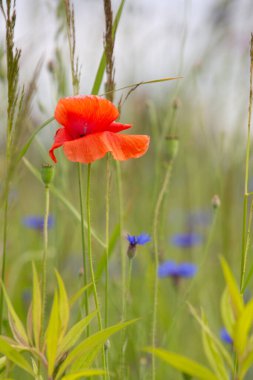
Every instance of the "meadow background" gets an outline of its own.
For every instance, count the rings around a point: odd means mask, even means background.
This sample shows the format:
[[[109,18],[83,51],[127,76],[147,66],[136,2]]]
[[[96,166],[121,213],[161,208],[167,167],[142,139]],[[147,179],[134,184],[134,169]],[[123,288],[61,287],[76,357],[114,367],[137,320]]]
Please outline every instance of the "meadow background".
[[[223,324],[220,313],[220,298],[225,286],[219,259],[223,254],[239,282],[241,252],[244,184],[250,62],[249,51],[252,26],[253,5],[251,0],[209,1],[171,1],[127,0],[117,32],[114,55],[116,88],[139,82],[166,77],[183,76],[179,80],[140,86],[128,98],[121,108],[121,122],[132,123],[134,127],[133,133],[151,135],[150,147],[146,155],[137,160],[130,160],[121,164],[124,214],[123,235],[118,235],[119,212],[117,194],[116,168],[112,162],[110,230],[115,237],[109,263],[109,306],[110,324],[119,322],[121,317],[120,240],[126,253],[129,246],[125,234],[137,235],[145,231],[152,237],[155,204],[168,165],[167,136],[178,137],[178,153],[174,161],[170,183],[166,191],[159,218],[159,259],[195,263],[199,269],[194,279],[183,279],[176,287],[171,278],[159,279],[158,327],[157,346],[187,355],[205,364],[199,326],[189,312],[187,300],[196,308],[203,307],[211,327],[218,337]],[[58,98],[72,95],[71,74],[63,5],[61,1],[23,0],[16,3],[15,45],[21,49],[19,82],[29,96],[27,112],[20,127],[20,147],[27,140],[35,128],[53,115]],[[29,227],[25,221],[28,216],[44,216],[44,187],[21,160],[11,183],[7,245],[6,284],[9,294],[22,320],[25,320],[31,296],[32,273],[31,261],[40,262],[43,248],[42,228]],[[128,343],[126,357],[129,379],[150,379],[151,357],[140,350],[151,343],[153,242],[142,246],[138,247],[133,263],[127,319],[141,317],[140,321],[127,329]],[[49,232],[48,297],[50,303],[55,285],[53,267],[57,268],[62,275],[69,295],[78,290],[82,281],[82,265],[80,227],[73,214],[58,198],[52,195],[50,213],[54,222]],[[103,48],[104,18],[102,0],[73,1],[76,19],[76,51],[81,69],[80,94],[90,94]],[[105,200],[106,166],[105,160],[99,160],[93,166],[91,190],[92,224],[101,240],[105,238]],[[0,119],[0,160],[1,190],[4,190],[5,162],[5,133],[7,98],[5,29],[3,19],[0,23],[0,80],[1,92]],[[54,185],[78,210],[79,205],[76,169],[58,149]],[[25,156],[38,170],[44,162],[51,162],[47,153],[58,125],[54,121],[37,135]],[[116,336],[111,339],[110,366],[118,379],[120,341]],[[157,362],[157,379],[182,379],[182,375],[161,362]],[[198,244],[173,244],[175,234],[198,234]],[[97,242],[93,241],[94,270],[99,268],[103,252]],[[99,297],[103,298],[104,276],[102,272],[98,282]],[[219,209],[213,209],[212,198],[217,193],[221,202]],[[115,105],[126,95],[126,91],[115,92]],[[252,279],[246,289],[246,297],[252,296]],[[252,243],[249,247],[248,269],[252,264]],[[253,192],[253,177],[249,174],[249,190]],[[112,2],[114,13],[119,5],[119,0]],[[74,321],[78,315],[71,315]],[[103,85],[99,93],[104,93]]]

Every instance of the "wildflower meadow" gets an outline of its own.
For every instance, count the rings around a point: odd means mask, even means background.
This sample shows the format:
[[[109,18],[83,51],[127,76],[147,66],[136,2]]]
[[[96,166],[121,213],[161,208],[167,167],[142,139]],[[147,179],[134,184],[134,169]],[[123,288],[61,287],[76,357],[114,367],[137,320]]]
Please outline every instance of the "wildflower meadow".
[[[252,131],[253,69],[253,37],[247,20],[253,13],[252,0],[201,1],[97,0],[0,0],[0,176],[0,380],[68,380],[96,378],[106,380],[251,380],[253,376],[253,295],[252,222],[253,216]]]

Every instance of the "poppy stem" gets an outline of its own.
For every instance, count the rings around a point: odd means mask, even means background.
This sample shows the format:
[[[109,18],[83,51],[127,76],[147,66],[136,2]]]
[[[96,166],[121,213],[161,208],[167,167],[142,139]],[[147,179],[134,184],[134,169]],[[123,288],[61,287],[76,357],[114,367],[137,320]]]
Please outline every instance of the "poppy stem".
[[[87,268],[86,257],[85,240],[85,236],[84,215],[84,207],[83,192],[83,188],[82,184],[83,182],[82,167],[81,163],[78,163],[78,176],[79,192],[80,206],[81,226],[81,230],[82,248],[83,268],[83,278],[84,286],[88,285],[87,284]],[[85,309],[86,317],[89,313],[89,310],[88,297],[87,295],[85,298]],[[89,326],[87,326],[87,336],[89,336]]]
[[[105,329],[108,325],[108,292],[109,272],[108,266],[109,250],[109,219],[110,199],[110,183],[111,179],[110,160],[110,156],[108,152],[106,162],[106,195],[105,199],[106,203],[106,250],[106,263],[105,284],[105,319],[104,317]]]
[[[159,264],[158,238],[158,225],[159,215],[163,199],[168,186],[171,174],[173,159],[168,164],[167,170],[165,176],[162,186],[161,190],[160,190],[156,204],[154,215],[153,228],[154,255],[155,264],[154,267],[154,298],[153,313],[152,334],[152,346],[155,347],[156,341],[157,318],[158,298],[158,275],[157,275]],[[155,380],[156,376],[155,357],[156,356],[152,355],[152,380]]]
[[[127,295],[126,290],[126,253],[123,248],[122,236],[123,224],[123,210],[122,187],[121,168],[120,163],[116,160],[116,174],[117,178],[118,196],[119,220],[119,227],[120,245],[121,267],[121,291],[122,303],[121,318],[123,322],[126,318],[126,299]],[[124,380],[125,376],[125,331],[122,331],[121,336],[121,346],[122,348],[121,353],[121,379]]]
[[[43,241],[44,247],[43,251],[42,264],[42,276],[41,281],[42,293],[42,297],[41,318],[41,335],[43,331],[44,321],[45,312],[46,298],[46,292],[47,272],[47,268],[48,246],[48,221],[49,215],[50,201],[50,197],[49,186],[45,184],[45,212],[44,216],[43,235]]]
[[[91,215],[90,198],[90,194],[91,172],[91,165],[89,162],[88,166],[87,175],[87,188],[86,197],[87,215],[87,219],[88,237],[87,242],[88,254],[90,269],[91,278],[93,287],[94,300],[96,308],[97,314],[99,331],[102,331],[102,321],[100,307],[99,303],[97,290],[93,265],[92,254],[91,233]],[[105,355],[105,351],[103,348],[102,352],[103,358],[103,363],[104,371],[107,372],[106,359]]]

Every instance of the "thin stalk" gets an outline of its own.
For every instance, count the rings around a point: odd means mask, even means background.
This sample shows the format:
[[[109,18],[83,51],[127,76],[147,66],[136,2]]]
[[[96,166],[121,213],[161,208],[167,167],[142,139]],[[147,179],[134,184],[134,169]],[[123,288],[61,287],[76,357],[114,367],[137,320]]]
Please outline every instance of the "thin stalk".
[[[106,251],[105,249],[106,255],[105,276],[105,315],[104,319],[105,327],[109,326],[108,325],[108,292],[109,272],[108,266],[109,252],[109,238],[110,240],[109,231],[109,220],[110,200],[110,182],[111,178],[110,161],[110,156],[111,155],[107,154],[106,167],[106,195],[105,199],[106,205]]]
[[[253,95],[252,91],[253,73],[253,35],[251,35],[251,44],[250,55],[251,59],[250,70],[250,91],[249,95],[248,118],[248,122],[247,145],[246,149],[245,170],[245,183],[244,196],[243,219],[242,244],[241,268],[241,273],[240,288],[241,294],[244,287],[244,281],[246,269],[247,257],[247,253],[246,246],[247,244],[246,239],[247,219],[248,197],[248,191],[249,169],[250,147],[250,131],[251,125],[252,105],[252,101]]]
[[[109,258],[109,249],[110,239],[109,232],[110,234],[109,224],[109,220],[110,212],[109,214],[110,206],[110,190],[111,172],[111,168],[110,155],[108,152],[106,160],[106,194],[105,198],[106,208],[106,225],[105,229],[106,235],[106,251],[105,249],[106,254],[105,275],[105,308],[104,323],[105,329],[108,325],[109,315],[108,306],[109,286],[109,268],[108,264]],[[107,371],[108,375],[108,379],[110,378],[109,373],[109,366],[108,349],[105,349],[106,363]]]
[[[50,201],[50,197],[49,186],[45,184],[45,212],[44,216],[43,237],[43,241],[44,247],[43,251],[42,264],[42,276],[41,280],[42,286],[42,298],[41,319],[41,326],[42,324],[41,332],[42,334],[44,323],[45,310],[46,300],[46,294],[47,272],[47,268],[48,246],[48,221],[49,213]]]
[[[133,259],[132,258],[128,260],[129,265],[128,266],[128,271],[127,280],[127,284],[125,287],[125,293],[123,296],[125,300],[124,313],[124,317],[127,318],[127,313],[128,309],[127,305],[130,303],[131,293],[131,289],[132,269],[132,263]],[[121,380],[128,378],[128,376],[126,376],[126,369],[125,356],[127,345],[126,333],[126,329],[125,328],[123,332],[122,330],[122,343],[121,362]]]
[[[172,161],[170,161],[166,172],[162,187],[158,196],[154,214],[153,229],[154,253],[154,297],[153,312],[152,335],[152,346],[155,347],[156,340],[157,318],[158,296],[158,278],[157,273],[159,264],[158,247],[158,225],[159,215],[162,203],[169,181],[171,173],[172,167]],[[153,354],[152,359],[152,380],[155,380],[156,376],[155,356]]]
[[[253,215],[253,201],[252,199],[251,203],[249,219],[248,224],[247,236],[246,241],[246,245],[245,250],[247,256],[247,254],[249,249],[250,243],[250,235],[252,223]],[[244,293],[246,287],[252,275],[252,269],[251,269],[245,281],[244,282],[242,290],[242,293]]]
[[[84,210],[83,189],[83,182],[82,167],[81,163],[78,163],[78,176],[79,194],[80,206],[81,226],[81,232],[82,248],[83,268],[83,283],[85,287],[87,284],[87,277],[88,279],[87,272],[86,254],[85,243],[85,235],[84,214]],[[86,316],[89,314],[89,310],[88,297],[86,294],[85,299],[85,310]],[[89,325],[87,328],[87,336],[89,336]]]
[[[6,193],[4,205],[4,209],[3,230],[3,245],[2,262],[1,279],[3,284],[5,284],[5,278],[6,262],[7,242],[7,236],[8,216],[8,208],[9,204],[8,200],[9,196],[9,182],[7,178],[6,189]],[[3,290],[1,286],[0,293],[0,335],[2,331],[3,313]]]
[[[121,297],[122,301],[121,308],[121,319],[122,321],[126,320],[126,305],[127,295],[126,288],[127,290],[126,279],[127,279],[126,272],[126,253],[123,248],[122,238],[123,222],[123,210],[122,187],[121,168],[120,163],[116,160],[116,174],[117,178],[118,196],[119,221],[120,248],[121,266]],[[125,347],[126,349],[125,341],[126,333],[124,329],[121,334],[121,348],[122,346],[121,355],[121,379],[124,380],[125,378]]]
[[[94,300],[96,308],[97,314],[99,331],[102,331],[102,321],[100,307],[98,297],[97,289],[95,279],[93,264],[92,255],[91,233],[91,214],[90,199],[91,169],[91,165],[89,162],[87,172],[87,191],[86,195],[87,217],[87,221],[88,233],[87,244],[88,254],[90,269],[91,278],[93,289]],[[106,365],[105,350],[102,350],[103,356],[103,364],[104,370],[106,373]]]
[[[131,287],[132,271],[132,263],[133,259],[131,258],[130,260],[129,258],[128,274],[127,291],[127,297],[128,303],[129,303],[131,295]],[[126,317],[127,315],[127,310],[126,312]]]
[[[122,185],[121,168],[120,164],[117,160],[116,163],[116,171],[117,179],[118,193],[119,215],[119,234],[121,238],[120,241],[120,245],[121,267],[121,283],[122,305],[121,318],[123,322],[126,318],[126,259],[127,257],[123,247],[122,241],[123,219],[123,212]]]

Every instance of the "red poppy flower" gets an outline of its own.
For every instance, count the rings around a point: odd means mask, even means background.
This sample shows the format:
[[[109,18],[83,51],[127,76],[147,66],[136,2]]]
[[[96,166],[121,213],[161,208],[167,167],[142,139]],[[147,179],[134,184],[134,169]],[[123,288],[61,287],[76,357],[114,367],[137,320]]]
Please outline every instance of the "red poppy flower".
[[[76,96],[60,99],[55,110],[55,119],[64,127],[57,130],[54,141],[49,153],[53,161],[57,162],[56,158],[54,154],[54,150],[62,146],[66,157],[71,161],[86,163],[90,163],[103,157],[107,152],[111,152],[115,160],[125,160],[142,156],[147,151],[149,144],[149,136],[143,135],[125,135],[116,133],[126,129],[131,128],[131,125],[115,122],[119,115],[117,108],[109,101],[103,98],[96,96]]]

